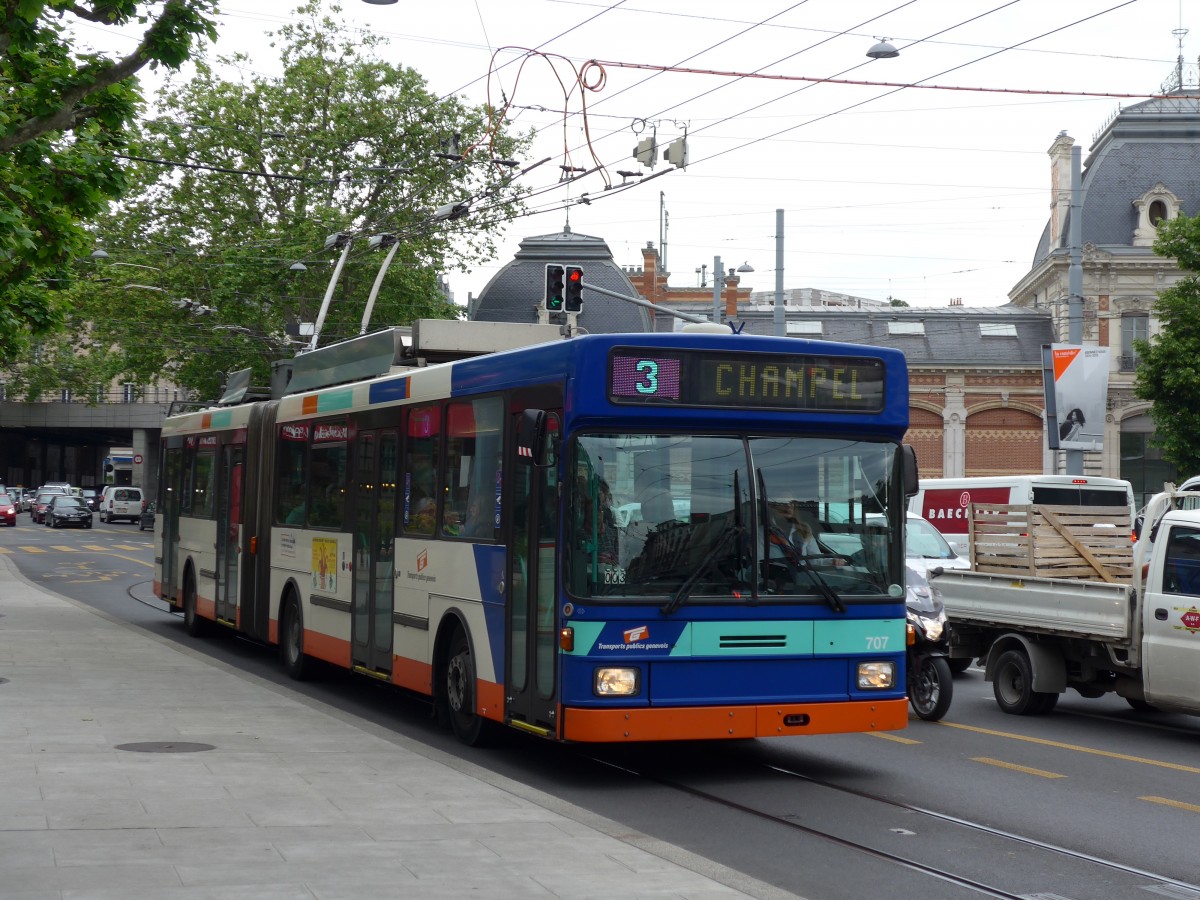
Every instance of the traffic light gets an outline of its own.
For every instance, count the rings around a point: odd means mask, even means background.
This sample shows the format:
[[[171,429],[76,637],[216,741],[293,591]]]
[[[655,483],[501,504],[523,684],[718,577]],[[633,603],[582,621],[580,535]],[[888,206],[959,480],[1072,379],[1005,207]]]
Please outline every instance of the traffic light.
[[[657,153],[657,146],[655,136],[649,136],[640,140],[636,145],[633,156],[641,165],[653,169],[655,165]]]
[[[569,312],[580,312],[582,308],[583,270],[579,267],[567,266],[565,270],[566,285],[565,290],[565,309]]]
[[[564,267],[560,265],[546,264],[546,288],[544,302],[545,309],[549,311],[561,311],[564,306]]]

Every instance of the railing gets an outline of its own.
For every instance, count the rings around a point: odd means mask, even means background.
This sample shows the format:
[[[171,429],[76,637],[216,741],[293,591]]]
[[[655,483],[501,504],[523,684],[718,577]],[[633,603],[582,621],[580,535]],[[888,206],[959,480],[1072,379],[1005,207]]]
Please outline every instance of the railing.
[[[1140,362],[1140,357],[1136,354],[1122,354],[1118,359],[1119,371],[1124,373],[1129,372],[1135,372]]]
[[[81,391],[70,388],[47,389],[32,397],[0,383],[0,402],[80,404],[94,406],[109,404],[155,404],[166,405],[176,401],[192,399],[189,392],[180,388],[126,384],[120,389],[97,389]]]

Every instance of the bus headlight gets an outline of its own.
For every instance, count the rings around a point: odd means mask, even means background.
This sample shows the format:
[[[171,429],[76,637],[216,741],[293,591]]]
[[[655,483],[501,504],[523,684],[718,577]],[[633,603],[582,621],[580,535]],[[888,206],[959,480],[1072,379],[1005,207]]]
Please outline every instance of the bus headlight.
[[[640,692],[640,670],[636,668],[614,668],[599,668],[595,670],[594,685],[594,693],[598,696],[634,696]]]
[[[859,662],[857,669],[857,685],[859,689],[884,689],[893,687],[895,683],[895,665],[892,661]]]

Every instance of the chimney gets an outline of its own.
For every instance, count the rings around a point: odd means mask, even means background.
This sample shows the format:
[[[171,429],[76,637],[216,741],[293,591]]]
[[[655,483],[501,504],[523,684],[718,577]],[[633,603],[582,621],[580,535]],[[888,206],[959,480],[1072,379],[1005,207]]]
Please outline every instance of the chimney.
[[[1065,246],[1065,231],[1071,200],[1071,151],[1075,141],[1064,130],[1057,137],[1048,152],[1051,159],[1051,209],[1049,243],[1050,250]]]

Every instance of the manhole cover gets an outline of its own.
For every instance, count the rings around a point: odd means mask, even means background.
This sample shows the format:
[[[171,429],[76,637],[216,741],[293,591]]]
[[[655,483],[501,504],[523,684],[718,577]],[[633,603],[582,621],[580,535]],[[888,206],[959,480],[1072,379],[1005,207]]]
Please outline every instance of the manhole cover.
[[[182,753],[206,751],[216,749],[214,745],[203,743],[158,741],[156,742],[140,742],[117,745],[115,749],[134,752],[155,753]]]

